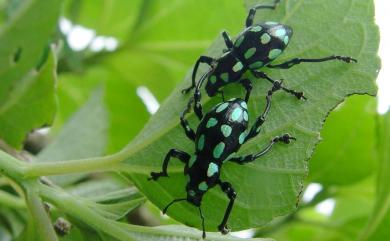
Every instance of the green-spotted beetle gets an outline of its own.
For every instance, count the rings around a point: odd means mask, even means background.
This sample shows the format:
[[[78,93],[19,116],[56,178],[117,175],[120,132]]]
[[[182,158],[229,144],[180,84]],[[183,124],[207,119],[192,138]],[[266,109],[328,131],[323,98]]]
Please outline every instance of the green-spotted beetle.
[[[222,56],[216,59],[208,56],[202,56],[197,60],[192,75],[192,85],[188,88],[184,89],[182,93],[186,93],[195,88],[194,98],[195,102],[194,110],[198,117],[202,119],[202,114],[200,101],[201,97],[200,89],[204,81],[208,79],[205,87],[207,94],[211,97],[219,93],[223,94],[221,87],[234,82],[238,82],[243,85],[246,90],[245,102],[248,101],[252,87],[250,80],[241,78],[246,71],[250,71],[255,77],[265,79],[272,83],[275,81],[263,72],[257,70],[263,67],[286,69],[303,62],[322,62],[332,60],[340,60],[348,63],[357,61],[351,57],[334,55],[323,58],[313,59],[309,59],[295,58],[280,64],[275,65],[269,64],[274,60],[285,50],[291,39],[293,31],[289,26],[274,22],[269,22],[253,24],[255,14],[257,9],[275,9],[280,0],[275,0],[272,5],[257,5],[250,9],[249,13],[246,20],[246,27],[233,42],[225,30],[222,34],[227,48]],[[196,84],[196,74],[201,63],[207,64],[211,67],[207,73],[203,75]],[[299,99],[305,99],[303,92],[299,92],[282,87],[283,90],[295,96]]]
[[[296,138],[286,134],[273,138],[269,144],[260,152],[241,157],[232,157],[240,148],[242,144],[254,137],[260,132],[260,127],[264,122],[271,106],[271,98],[274,92],[281,89],[281,82],[275,81],[272,87],[268,92],[266,99],[266,106],[263,112],[256,120],[253,126],[248,130],[248,121],[249,117],[246,100],[235,98],[221,103],[212,108],[201,120],[195,133],[184,116],[191,110],[192,99],[180,117],[181,123],[187,137],[195,142],[195,150],[193,156],[187,153],[176,149],[171,149],[167,154],[163,163],[161,172],[152,172],[149,180],[157,180],[159,177],[168,176],[167,169],[171,157],[175,157],[185,163],[184,173],[188,179],[186,187],[187,197],[174,200],[163,209],[163,213],[166,213],[168,208],[175,202],[183,201],[187,201],[198,207],[202,221],[203,233],[203,238],[205,238],[204,218],[200,207],[203,195],[211,188],[217,185],[225,192],[230,200],[221,223],[218,227],[221,233],[225,234],[229,232],[226,224],[234,203],[236,197],[236,193],[230,183],[220,179],[220,173],[222,166],[225,161],[235,162],[239,164],[243,164],[251,162],[267,153],[275,143],[280,142],[288,143]]]

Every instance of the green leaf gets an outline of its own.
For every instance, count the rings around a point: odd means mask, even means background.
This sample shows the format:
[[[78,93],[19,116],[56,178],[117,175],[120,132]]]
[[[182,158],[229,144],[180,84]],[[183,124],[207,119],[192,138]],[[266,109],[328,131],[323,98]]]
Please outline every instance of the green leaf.
[[[126,183],[121,180],[116,179],[112,177],[108,177],[101,179],[94,179],[80,184],[67,190],[72,194],[79,196],[84,198],[84,204],[88,206],[108,219],[119,220],[132,210],[142,204],[147,199],[141,195],[135,187],[128,187],[128,183]]]
[[[375,133],[376,101],[368,96],[353,96],[329,115],[327,120],[321,133],[322,141],[316,150],[310,162],[309,169],[310,170],[309,177],[309,182],[317,182],[326,186],[333,185],[344,185],[352,183],[365,178],[373,173],[376,163],[375,146]]]
[[[111,153],[120,149],[124,146],[140,131],[144,124],[150,116],[141,100],[136,93],[136,85],[125,79],[120,73],[109,67],[101,65],[91,68],[87,72],[80,74],[64,74],[59,77],[59,88],[58,92],[59,98],[59,110],[55,125],[56,132],[70,116],[85,103],[93,90],[98,86],[103,86],[103,103],[106,109],[108,117],[107,130],[107,145],[103,151]],[[135,119],[134,113],[138,113]]]
[[[271,233],[265,233],[276,240],[291,241],[307,241],[311,240],[322,241],[355,241],[365,224],[371,212],[375,195],[374,181],[371,177],[360,182],[349,185],[338,186],[333,188],[335,195],[329,197],[335,201],[335,208],[329,217],[317,212],[315,207],[303,207],[287,219],[286,224],[277,226],[273,229],[270,229]]]
[[[107,141],[107,126],[108,118],[106,109],[103,102],[103,91],[100,87],[92,95],[88,101],[64,126],[59,134],[46,148],[42,150],[36,158],[35,161],[39,162],[58,161],[63,161],[81,158],[100,156],[104,154]],[[72,183],[86,176],[84,174],[71,175],[50,177],[52,181],[59,185],[66,185]]]
[[[134,0],[130,1],[124,0],[111,0],[113,1],[95,0],[72,0],[67,2],[65,9],[66,16],[76,23],[95,30],[97,35],[113,36],[121,40],[129,37],[131,33],[132,28],[136,22],[139,10],[141,9],[142,0]]]
[[[375,206],[370,219],[366,227],[362,232],[359,241],[373,240],[384,240],[388,239],[389,235],[390,215],[390,184],[389,186],[390,175],[390,112],[383,116],[378,117],[378,134],[377,138],[378,154],[380,162],[379,171],[377,181],[377,190],[376,201]]]
[[[221,176],[221,180],[231,182],[238,194],[229,223],[232,230],[240,230],[264,225],[275,217],[291,213],[295,208],[307,171],[307,162],[319,140],[319,132],[328,113],[348,96],[355,93],[372,95],[376,93],[375,80],[379,66],[379,60],[376,53],[378,48],[378,30],[374,22],[374,11],[373,2],[364,0],[336,1],[303,1],[283,1],[276,11],[265,11],[258,15],[264,20],[274,20],[290,25],[296,31],[291,44],[277,62],[297,57],[320,57],[336,54],[353,56],[359,60],[358,64],[348,64],[337,62],[331,62],[319,64],[302,64],[289,70],[270,70],[269,74],[276,79],[283,78],[288,87],[304,91],[309,100],[301,102],[282,92],[276,94],[273,99],[273,106],[260,135],[242,147],[238,155],[256,153],[275,136],[288,132],[298,139],[290,145],[278,145],[265,157],[252,163],[241,166],[231,163],[225,163]],[[185,136],[179,122],[179,114],[185,107],[190,96],[181,95],[180,90],[190,84],[189,72],[183,84],[176,88],[138,136],[127,148],[130,156],[126,162],[129,166],[128,170],[124,170],[146,196],[161,209],[174,199],[185,197],[185,181],[182,164],[175,160],[171,162],[168,171],[170,178],[163,178],[157,182],[146,181],[150,171],[160,171],[164,155],[172,148],[178,148],[193,154],[193,144]],[[221,221],[229,200],[217,187],[205,194],[202,204],[207,230],[215,230]],[[197,208],[184,201],[170,208],[168,214],[175,219],[190,226],[201,227]],[[250,123],[263,111],[266,92],[271,86],[263,80],[253,80],[254,89],[249,105]],[[220,56],[224,47],[223,40],[219,37],[206,54],[213,56]],[[230,86],[226,90],[227,98],[243,96],[242,87]],[[203,102],[206,112],[218,101],[218,97],[211,101],[204,97]],[[131,169],[132,165],[145,167],[142,173],[133,174]],[[190,121],[193,127],[197,122],[192,114]],[[248,1],[247,6],[264,1]],[[244,18],[234,20],[244,24]]]
[[[0,90],[0,137],[13,147],[20,148],[25,137],[31,130],[51,123],[53,119],[56,108],[56,103],[54,94],[55,82],[55,73],[56,65],[55,58],[51,56],[44,67],[38,73],[36,67],[40,65],[45,55],[44,50],[48,46],[49,40],[57,23],[60,7],[62,1],[56,0],[26,0],[15,11],[13,17],[3,25],[0,31],[0,77],[1,81]]]

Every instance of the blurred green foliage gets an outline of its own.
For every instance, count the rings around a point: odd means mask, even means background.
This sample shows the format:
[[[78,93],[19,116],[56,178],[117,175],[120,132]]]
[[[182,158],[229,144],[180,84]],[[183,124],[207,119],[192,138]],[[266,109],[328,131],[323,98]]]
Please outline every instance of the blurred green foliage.
[[[180,225],[172,219],[163,218],[154,204],[161,208],[172,199],[184,194],[184,182],[181,165],[173,163],[170,167],[171,178],[154,183],[145,181],[149,172],[161,168],[162,159],[169,149],[175,147],[191,152],[193,148],[178,124],[178,116],[189,96],[182,96],[179,90],[188,85],[191,67],[201,53],[219,56],[223,48],[220,32],[226,29],[234,36],[242,30],[248,7],[266,0],[233,1],[229,0],[131,0],[65,0],[2,0],[0,6],[0,149],[20,158],[28,159],[33,164],[25,165],[0,151],[0,241],[23,240],[33,241],[52,240],[75,241],[98,240],[198,240],[201,232]],[[273,135],[290,132],[299,138],[292,146],[278,146],[263,160],[244,166],[226,164],[222,177],[232,182],[239,194],[229,225],[235,230],[254,228],[255,240],[261,240],[265,237],[283,241],[330,240],[386,241],[390,235],[389,185],[390,115],[377,116],[374,98],[367,96],[354,96],[337,105],[353,93],[375,95],[374,81],[380,64],[376,55],[379,38],[373,17],[374,13],[373,1],[359,0],[333,1],[317,0],[283,1],[278,10],[260,12],[255,21],[269,20],[280,21],[294,27],[294,38],[280,61],[296,57],[316,57],[334,54],[352,55],[359,60],[359,64],[347,65],[335,62],[317,65],[305,64],[286,71],[266,71],[275,78],[283,78],[288,86],[304,91],[310,100],[302,103],[280,92],[274,97],[271,113],[259,138],[243,147],[239,154],[255,153]],[[213,190],[205,196],[203,205],[208,230],[215,231],[228,201],[220,190]],[[119,163],[99,166],[103,159],[96,158],[97,167],[88,164],[76,175],[71,167],[61,164],[88,158],[86,163],[93,163],[95,157],[116,153],[123,149],[126,154]],[[197,211],[187,203],[173,207],[168,214],[182,223],[200,228],[200,222]],[[35,129],[51,125],[46,146],[34,156],[21,151],[26,143],[37,141],[29,133]],[[263,82],[254,80],[255,88],[249,104],[251,121],[263,109],[265,90],[270,86]],[[76,51],[70,38],[78,24],[93,31],[94,38],[84,49]],[[151,115],[139,95],[139,87],[147,87],[161,105],[159,112]],[[40,178],[23,173],[29,166],[40,165],[57,173],[70,173]],[[312,199],[303,201],[296,207],[297,199],[302,198],[302,187],[317,182],[322,188]],[[109,38],[118,42],[117,49],[94,51],[94,40]],[[73,226],[66,235],[53,235],[59,217],[67,219]],[[318,212],[318,205],[331,198],[336,205],[329,216]],[[225,90],[228,96],[242,96],[242,87],[230,86]],[[239,240],[233,237],[208,232],[209,240]],[[204,97],[205,109],[219,101]],[[163,226],[153,228],[135,225],[142,219],[146,224]],[[73,30],[63,31],[67,20]],[[189,120],[194,127],[197,122],[192,115]],[[56,171],[56,161],[63,171]],[[318,144],[321,126],[322,141]]]

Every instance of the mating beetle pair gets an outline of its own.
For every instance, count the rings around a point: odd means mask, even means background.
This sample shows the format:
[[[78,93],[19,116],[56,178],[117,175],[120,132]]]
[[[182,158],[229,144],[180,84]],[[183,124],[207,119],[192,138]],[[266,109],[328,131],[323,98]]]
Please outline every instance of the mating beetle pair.
[[[184,173],[187,178],[187,186],[186,184],[187,197],[174,200],[163,209],[164,214],[173,203],[181,201],[187,201],[198,207],[202,221],[203,233],[203,238],[205,238],[204,218],[200,207],[203,195],[211,188],[217,185],[221,187],[222,191],[226,193],[230,201],[226,210],[222,221],[218,228],[224,235],[229,232],[226,224],[234,203],[236,197],[236,193],[230,183],[220,179],[220,171],[224,162],[229,161],[240,164],[244,164],[252,161],[266,154],[276,142],[282,142],[287,144],[296,139],[287,134],[273,138],[269,144],[260,152],[240,157],[230,157],[246,142],[257,135],[260,131],[260,127],[264,122],[270,109],[272,94],[281,88],[281,83],[276,81],[266,97],[267,103],[264,111],[257,119],[252,127],[248,130],[248,124],[249,116],[247,108],[247,104],[243,99],[235,98],[217,105],[209,112],[202,119],[195,132],[189,125],[187,121],[184,117],[191,107],[191,102],[181,116],[181,123],[188,138],[195,142],[195,153],[192,155],[177,149],[171,149],[166,156],[163,163],[163,167],[161,172],[152,172],[150,179],[156,180],[160,177],[168,175],[167,171],[168,163],[171,157],[177,158],[185,164]]]
[[[168,176],[167,169],[171,157],[175,157],[185,163],[184,172],[188,179],[186,187],[187,197],[175,199],[164,208],[164,214],[172,204],[181,201],[187,201],[198,207],[202,221],[203,233],[205,239],[204,218],[200,207],[203,195],[211,188],[217,185],[225,192],[230,200],[221,223],[217,228],[224,234],[229,233],[226,224],[230,214],[237,194],[231,184],[220,179],[220,171],[225,160],[243,164],[250,162],[266,154],[276,142],[288,143],[296,138],[286,134],[276,137],[262,150],[258,153],[240,157],[232,157],[245,142],[258,135],[270,109],[272,95],[278,90],[282,90],[300,99],[306,99],[302,92],[289,89],[283,86],[281,81],[274,80],[263,72],[258,70],[263,67],[287,69],[303,62],[322,62],[332,60],[340,60],[348,63],[357,61],[353,58],[335,55],[323,58],[313,59],[306,59],[296,58],[274,66],[270,63],[281,54],[287,46],[292,36],[292,29],[288,26],[273,22],[268,22],[257,24],[252,24],[257,9],[274,9],[280,0],[275,0],[272,5],[257,5],[250,10],[246,21],[246,28],[233,42],[226,32],[222,33],[227,49],[221,57],[217,59],[206,56],[201,56],[196,63],[192,75],[192,85],[182,91],[186,93],[195,87],[194,97],[190,101],[180,117],[180,121],[187,137],[195,142],[195,150],[193,155],[176,149],[171,149],[165,157],[161,172],[152,172],[149,180],[156,180],[160,177]],[[266,105],[263,112],[256,120],[252,127],[248,129],[249,115],[247,105],[252,87],[250,80],[241,78],[246,71],[250,71],[255,77],[263,78],[272,83],[272,87],[268,92],[266,98]],[[201,98],[200,89],[205,80],[208,80],[205,89],[210,98],[220,92],[224,98],[221,88],[228,84],[236,82],[241,83],[246,90],[245,100],[239,98],[235,98],[228,101],[224,101],[213,108],[204,116],[200,102]],[[200,120],[196,132],[190,127],[185,117],[192,107],[194,101],[194,111]],[[201,63],[207,63],[211,68],[196,83],[196,76],[198,68]]]

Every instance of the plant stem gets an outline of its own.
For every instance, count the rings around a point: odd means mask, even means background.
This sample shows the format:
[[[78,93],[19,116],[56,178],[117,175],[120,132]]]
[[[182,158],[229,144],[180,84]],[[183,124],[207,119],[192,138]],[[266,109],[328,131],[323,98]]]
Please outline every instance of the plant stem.
[[[110,236],[122,241],[126,241],[145,240],[145,234],[161,237],[162,236],[170,236],[178,238],[199,240],[200,235],[200,231],[191,233],[187,232],[183,233],[180,229],[175,230],[171,229],[152,228],[148,227],[132,225],[111,220],[104,217],[94,210],[90,208],[82,201],[60,189],[47,186],[41,183],[39,187],[40,191],[40,195],[49,202],[51,203],[68,215],[90,226],[96,230],[100,230]],[[209,240],[227,240],[219,234],[206,239]]]
[[[10,178],[16,181],[16,182],[21,181],[22,174],[24,169],[26,165],[27,164],[23,162],[0,150],[0,174],[1,174]]]
[[[25,209],[26,207],[25,201],[20,198],[10,194],[7,192],[0,190],[0,200],[1,206],[3,206],[15,209]]]
[[[26,200],[27,204],[31,217],[30,217],[33,222],[31,223],[34,227],[34,231],[38,234],[39,240],[46,241],[58,241],[57,236],[53,228],[53,226],[49,217],[38,194],[38,186],[37,188],[38,180],[36,179],[34,180],[30,180],[23,183],[23,184],[26,189]]]
[[[43,198],[54,204],[55,206],[74,218],[78,219],[92,227],[97,230],[100,230],[111,236],[121,240],[132,241],[135,240],[130,237],[128,233],[117,225],[111,220],[105,218],[100,215],[96,212],[85,205],[82,201],[78,200],[69,194],[59,189],[56,189],[40,184],[40,192]]]
[[[62,161],[52,162],[32,163],[25,168],[23,175],[26,178],[44,176],[56,175],[76,173],[105,171],[115,170],[118,164],[119,163],[127,158],[127,153],[122,151],[115,154],[102,157],[91,158],[76,160]]]

